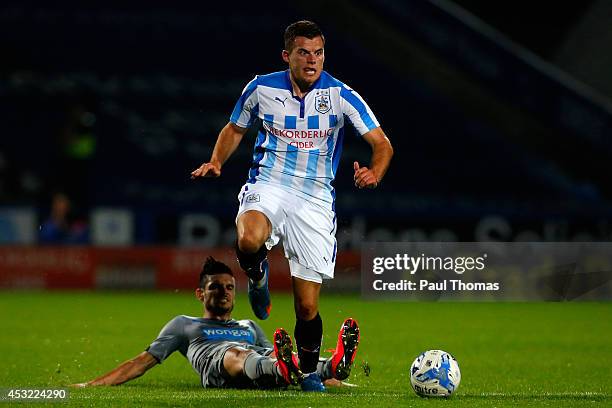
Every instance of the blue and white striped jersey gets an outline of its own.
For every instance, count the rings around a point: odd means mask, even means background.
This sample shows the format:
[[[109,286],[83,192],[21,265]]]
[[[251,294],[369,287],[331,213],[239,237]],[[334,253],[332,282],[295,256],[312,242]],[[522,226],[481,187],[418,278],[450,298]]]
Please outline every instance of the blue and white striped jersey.
[[[249,171],[247,183],[267,183],[286,188],[309,199],[316,199],[334,207],[335,193],[332,184],[335,177],[342,149],[345,120],[348,119],[361,136],[380,125],[364,100],[353,90],[324,71],[303,99],[294,96],[288,70],[256,77],[247,84],[232,113],[230,122],[246,129],[259,119],[261,124],[254,148],[253,162]]]

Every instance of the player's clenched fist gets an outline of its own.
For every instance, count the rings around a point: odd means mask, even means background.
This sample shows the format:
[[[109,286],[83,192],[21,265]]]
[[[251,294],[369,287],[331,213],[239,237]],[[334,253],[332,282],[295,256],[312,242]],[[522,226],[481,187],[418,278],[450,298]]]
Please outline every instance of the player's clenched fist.
[[[194,179],[198,177],[219,177],[221,173],[220,167],[212,163],[203,163],[199,168],[191,172],[191,178]]]
[[[372,170],[366,167],[360,167],[358,162],[356,160],[354,163],[354,178],[355,186],[359,188],[376,188],[378,185],[378,181]]]

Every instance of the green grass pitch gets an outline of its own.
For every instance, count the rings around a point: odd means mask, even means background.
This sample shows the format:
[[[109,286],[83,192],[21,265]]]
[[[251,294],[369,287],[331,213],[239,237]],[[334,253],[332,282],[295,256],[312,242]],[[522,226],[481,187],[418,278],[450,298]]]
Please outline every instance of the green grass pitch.
[[[341,296],[323,292],[321,308],[325,331],[323,348],[333,348],[340,322],[351,315],[361,324],[362,340],[350,381],[359,387],[331,389],[325,394],[305,394],[296,389],[281,391],[204,390],[188,362],[178,353],[140,378],[121,386],[71,390],[68,402],[56,403],[72,406],[105,406],[292,407],[349,407],[442,406],[446,407],[565,406],[612,406],[612,303],[397,303],[365,302],[356,296]],[[190,292],[182,291],[177,293],[33,292],[0,292],[0,388],[55,388],[91,379],[113,368],[121,362],[140,353],[155,337],[165,322],[177,314],[201,315],[201,307]],[[421,399],[414,394],[409,385],[408,368],[421,350],[439,348],[451,352],[458,359],[463,379],[456,395],[447,400]],[[293,330],[292,301],[289,295],[273,293],[273,309],[270,319],[261,323],[268,336],[279,326]],[[252,318],[246,297],[239,294],[234,317]],[[367,377],[360,365],[365,360],[372,372]]]

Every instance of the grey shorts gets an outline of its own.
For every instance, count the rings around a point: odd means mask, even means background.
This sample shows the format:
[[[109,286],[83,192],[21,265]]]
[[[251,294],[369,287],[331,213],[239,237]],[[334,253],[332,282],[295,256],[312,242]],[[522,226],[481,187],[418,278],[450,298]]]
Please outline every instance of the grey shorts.
[[[252,380],[245,376],[235,377],[230,377],[224,367],[223,361],[226,352],[232,348],[241,347],[234,344],[220,344],[206,354],[202,368],[201,375],[201,383],[204,388],[253,388],[258,386]],[[273,350],[269,349],[265,349],[260,352],[255,351],[262,355],[269,355]]]

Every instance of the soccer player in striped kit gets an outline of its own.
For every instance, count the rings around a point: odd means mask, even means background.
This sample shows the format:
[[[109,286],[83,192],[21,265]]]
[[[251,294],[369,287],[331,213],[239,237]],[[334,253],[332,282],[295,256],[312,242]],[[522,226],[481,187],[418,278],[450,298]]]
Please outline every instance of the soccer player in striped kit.
[[[291,272],[296,319],[295,334],[301,370],[305,375],[301,388],[307,391],[325,391],[316,370],[322,336],[322,321],[318,311],[320,288],[323,279],[333,279],[337,248],[336,241],[335,190],[333,186],[344,139],[346,121],[350,122],[373,150],[369,168],[354,162],[354,181],[357,188],[376,188],[384,176],[393,154],[391,145],[370,108],[355,91],[323,70],[325,38],[318,26],[311,21],[299,21],[287,27],[284,36],[285,47],[281,56],[288,65],[288,70],[255,77],[244,89],[231,115],[229,122],[220,132],[210,160],[191,173],[192,177],[220,177],[222,166],[235,150],[249,127],[257,122],[259,129],[248,177],[238,196],[239,208],[236,220],[238,238],[236,250],[239,263],[249,278],[249,299],[255,315],[260,319],[267,319],[272,305],[267,283],[269,272],[266,252],[282,239]]]

